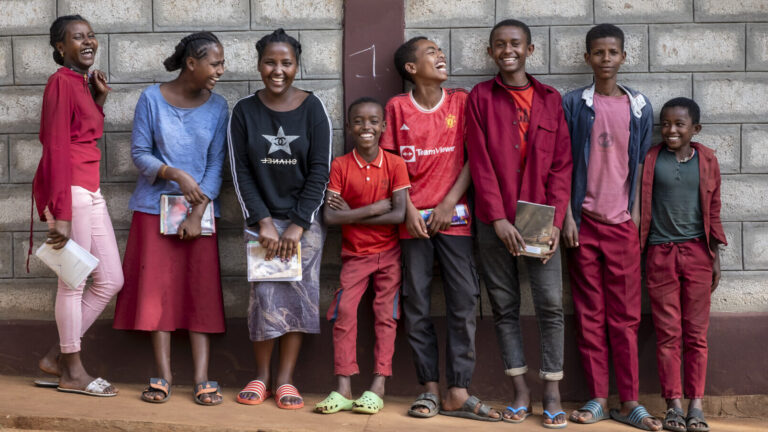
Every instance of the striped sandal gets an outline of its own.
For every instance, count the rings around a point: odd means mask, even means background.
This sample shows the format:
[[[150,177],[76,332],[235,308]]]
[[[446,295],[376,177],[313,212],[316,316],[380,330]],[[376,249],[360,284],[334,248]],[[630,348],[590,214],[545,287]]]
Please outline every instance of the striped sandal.
[[[264,402],[267,398],[271,396],[271,392],[266,389],[264,382],[257,380],[251,380],[238,394],[236,400],[239,403],[249,405],[258,405]],[[255,399],[251,399],[243,397],[243,393],[254,393],[258,397]]]
[[[275,396],[275,400],[278,407],[282,409],[291,410],[295,410],[300,409],[304,407],[304,403],[303,398],[300,394],[298,390],[293,385],[289,384],[283,384],[276,389]],[[294,397],[300,399],[301,403],[288,405],[282,403],[282,399],[286,397]]]
[[[610,414],[611,418],[617,421],[637,428],[643,430],[650,431],[651,429],[642,421],[647,418],[653,418],[642,405],[637,405],[627,416],[621,415],[619,410],[614,409],[610,410]]]

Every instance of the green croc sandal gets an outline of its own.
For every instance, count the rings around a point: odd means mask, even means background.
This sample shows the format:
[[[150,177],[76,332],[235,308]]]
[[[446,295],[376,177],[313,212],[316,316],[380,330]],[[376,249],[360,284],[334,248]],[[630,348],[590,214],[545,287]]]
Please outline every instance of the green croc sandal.
[[[376,414],[383,408],[384,404],[383,400],[376,394],[370,391],[365,391],[361,397],[354,401],[353,405],[353,412],[367,414]]]
[[[348,399],[336,391],[332,391],[325,399],[315,405],[314,411],[317,413],[326,414],[332,414],[341,411],[349,411],[353,409],[354,401]]]

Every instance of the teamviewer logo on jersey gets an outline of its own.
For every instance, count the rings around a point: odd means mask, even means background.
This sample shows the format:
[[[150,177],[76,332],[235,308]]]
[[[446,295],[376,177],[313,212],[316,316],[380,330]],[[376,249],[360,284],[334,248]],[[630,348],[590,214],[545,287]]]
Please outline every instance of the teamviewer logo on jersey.
[[[416,154],[414,146],[401,146],[400,149],[400,155],[404,160],[406,162],[415,162],[416,160]]]

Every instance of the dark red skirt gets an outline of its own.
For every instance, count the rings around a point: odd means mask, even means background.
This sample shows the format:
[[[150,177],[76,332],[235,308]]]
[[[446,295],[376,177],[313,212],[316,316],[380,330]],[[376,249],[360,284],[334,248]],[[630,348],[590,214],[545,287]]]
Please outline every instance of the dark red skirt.
[[[113,327],[125,330],[170,331],[181,329],[204,333],[220,333],[225,331],[225,325],[217,240],[217,236],[203,236],[191,241],[180,240],[175,236],[161,235],[159,216],[134,211],[123,263],[125,283],[118,296]]]

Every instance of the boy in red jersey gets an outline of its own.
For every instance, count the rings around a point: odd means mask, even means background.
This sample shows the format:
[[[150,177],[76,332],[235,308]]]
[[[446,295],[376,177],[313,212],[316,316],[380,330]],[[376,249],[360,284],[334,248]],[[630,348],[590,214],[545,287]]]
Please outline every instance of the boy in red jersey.
[[[531,414],[530,392],[525,379],[527,368],[519,319],[521,298],[518,269],[522,264],[527,268],[541,339],[540,343],[542,360],[539,376],[544,382],[543,408],[545,416],[543,427],[562,428],[568,425],[560,404],[559,383],[563,376],[564,323],[562,301],[561,258],[557,249],[560,230],[568,205],[572,167],[569,135],[562,108],[560,94],[554,89],[535,80],[525,69],[526,58],[534,52],[529,26],[517,20],[504,20],[495,25],[490,34],[488,52],[500,71],[494,79],[477,84],[470,94],[467,103],[467,146],[472,177],[476,188],[477,236],[484,278],[491,301],[495,325],[507,377],[511,376],[516,398],[503,414],[504,421],[519,423]],[[551,250],[544,259],[520,256],[526,244],[514,225],[518,200],[554,206],[554,231],[550,242]]]
[[[467,392],[474,369],[475,357],[475,310],[479,293],[479,285],[474,266],[470,225],[450,225],[456,204],[467,204],[465,193],[470,183],[469,169],[464,160],[464,118],[467,93],[462,89],[443,89],[442,84],[448,77],[445,56],[435,43],[423,37],[416,37],[401,45],[395,53],[395,66],[403,78],[415,84],[411,92],[395,96],[386,104],[386,116],[389,126],[382,136],[379,146],[398,154],[405,160],[412,185],[406,205],[405,223],[399,227],[403,260],[403,305],[409,341],[413,351],[417,375],[425,390],[412,405],[409,414],[415,417],[431,417],[438,413],[481,420],[498,421],[501,415]],[[430,315],[430,299],[433,263],[437,254],[446,300],[446,318],[448,329],[446,369],[448,392],[439,399],[439,361],[437,337]],[[419,210],[435,209],[425,222]]]
[[[340,284],[328,313],[328,319],[333,322],[335,373],[338,378],[338,388],[316,406],[315,412],[329,414],[345,410],[373,415],[382,409],[386,377],[391,376],[398,311],[398,296],[402,278],[397,226],[404,219],[407,190],[410,186],[405,164],[402,158],[379,149],[379,139],[386,125],[382,103],[370,98],[359,98],[349,106],[347,130],[355,142],[355,148],[350,152],[335,159],[332,164],[324,213],[325,222],[330,225],[342,225],[342,265]],[[374,378],[370,389],[353,402],[350,376],[359,373],[356,357],[356,342],[358,305],[373,276],[375,297],[373,304],[376,336]]]

